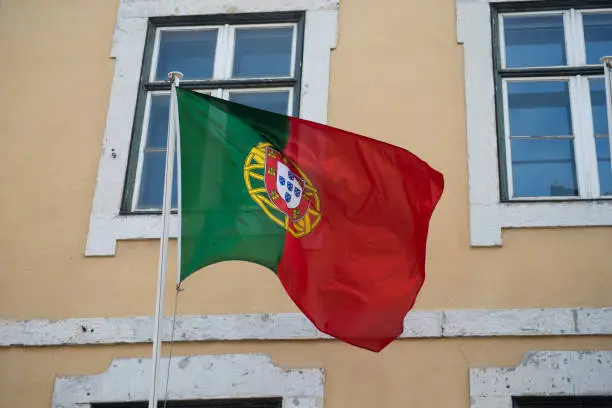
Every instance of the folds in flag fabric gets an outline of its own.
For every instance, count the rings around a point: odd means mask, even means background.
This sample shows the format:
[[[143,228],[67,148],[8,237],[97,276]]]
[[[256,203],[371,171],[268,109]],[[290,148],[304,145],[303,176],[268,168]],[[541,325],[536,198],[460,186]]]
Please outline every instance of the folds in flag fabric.
[[[430,217],[442,194],[444,183],[442,175],[416,156],[401,148],[332,127],[248,107],[179,88],[177,94],[180,134],[181,281],[207,265],[227,260],[243,260],[263,265],[276,273],[287,293],[298,307],[319,330],[345,342],[373,351],[380,351],[402,333],[404,317],[411,308],[424,281],[426,246]]]

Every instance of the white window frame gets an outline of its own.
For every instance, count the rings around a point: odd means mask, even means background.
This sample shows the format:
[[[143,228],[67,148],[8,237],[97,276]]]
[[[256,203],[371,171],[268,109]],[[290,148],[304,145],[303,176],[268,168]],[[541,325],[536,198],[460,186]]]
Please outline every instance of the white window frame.
[[[289,77],[294,77],[295,73],[295,54],[297,51],[297,23],[272,23],[270,24],[237,24],[228,26],[228,44],[227,49],[233,51],[235,46],[235,37],[236,29],[242,29],[249,28],[253,29],[293,27],[292,50],[290,65],[290,72]],[[221,79],[228,79],[232,78],[234,52],[227,53],[227,58],[225,66],[224,77]]]
[[[131,207],[132,209],[136,208],[138,198],[140,194],[141,182],[144,158],[144,150],[147,142],[147,138],[151,107],[151,100],[154,96],[161,95],[170,95],[170,91],[149,91],[146,96],[142,129],[139,146],[136,171],[135,174],[134,190],[131,202]]]
[[[610,156],[612,162],[612,56],[607,56],[600,61],[604,64],[604,74],[603,78],[605,83],[606,94],[610,97],[606,99],[607,111],[608,136],[610,148]]]
[[[143,123],[140,137],[137,161],[134,177],[134,190],[130,202],[130,208],[135,212],[137,208],[137,201],[140,194],[141,182],[144,159],[144,152],[147,141],[147,134],[149,125],[151,98],[156,95],[166,95],[170,96],[170,90],[156,90],[154,91],[148,91],[146,95],[144,113],[142,119]],[[221,93],[219,89],[215,89],[211,90],[197,90],[195,91],[218,97]],[[136,211],[143,212],[160,212],[159,208],[141,208]]]
[[[508,165],[499,161],[497,143],[495,77],[493,69],[493,38],[491,30],[491,4],[508,2],[508,0],[457,0],[457,30],[458,42],[463,45],[465,70],[465,87],[468,154],[468,174],[470,209],[470,234],[472,246],[502,246],[502,228],[612,226],[612,201],[596,199],[600,185],[593,186],[592,170],[597,171],[597,161],[587,166],[586,173],[577,181],[587,196],[576,199],[557,202],[550,197],[530,201],[502,202],[499,179],[499,166]],[[572,41],[571,38],[583,38],[582,26],[578,24],[570,24],[575,28],[566,33],[566,47],[568,55],[568,65],[581,65],[585,60],[585,47],[575,47],[581,41]],[[578,123],[572,115],[573,125],[579,132],[588,133],[588,124],[592,125],[591,111],[587,111],[585,101],[591,100],[583,85],[574,87],[575,100],[585,109],[575,110],[579,116]],[[576,160],[584,160],[590,148],[588,140],[580,153],[577,149]],[[576,10],[564,13],[564,19],[576,19]],[[587,13],[604,11],[591,9],[579,11]],[[527,8],[533,0],[523,0]],[[534,12],[542,15],[551,12]]]
[[[502,80],[502,98],[504,121],[504,139],[506,148],[505,153],[506,163],[507,187],[509,196],[511,201],[534,200],[569,200],[580,199],[580,196],[546,196],[526,197],[522,196],[518,198],[513,198],[513,186],[512,155],[509,116],[508,91],[508,84],[522,82],[565,82],[568,86],[568,96],[573,109],[574,104],[572,104],[574,93],[572,92],[574,81],[572,77],[562,77],[557,76],[551,77],[508,78]],[[573,130],[571,135],[557,135],[544,138],[557,138],[554,140],[572,140],[574,145],[575,152],[580,151],[578,146],[576,134],[577,122],[572,108],[572,126]],[[587,191],[583,186],[582,166],[577,163],[582,163],[582,155],[575,153],[576,166],[576,181],[580,195]],[[593,155],[595,150],[593,141]],[[514,139],[520,139],[516,135]],[[532,137],[529,140],[537,139]]]
[[[156,27],[148,83],[163,83],[163,80],[156,80],[161,37],[163,32],[192,31],[217,31],[217,38],[215,50],[213,74],[211,78],[204,78],[208,80],[228,80],[237,78],[232,76],[236,29],[249,29],[253,30],[271,28],[292,28],[292,37],[289,75],[285,77],[266,77],[266,79],[281,78],[295,78],[295,59],[297,50],[298,24],[294,22],[290,23],[275,23],[259,24],[255,23],[243,24],[171,26]],[[134,185],[129,204],[129,211],[141,213],[158,213],[162,207],[138,208],[138,202],[141,188],[144,152],[147,141],[152,95],[170,95],[170,90],[147,91],[140,135],[140,140],[138,152],[136,168],[133,176],[134,180]],[[267,88],[262,86],[257,88],[237,89],[232,89],[231,92],[277,92],[289,90],[289,98],[286,113],[292,116],[293,108],[293,88],[277,87]],[[216,89],[193,89],[197,91],[228,100],[230,89],[218,88]],[[166,72],[161,75],[165,77]]]
[[[161,216],[155,214],[121,215],[120,209],[130,146],[130,142],[149,17],[203,15],[238,13],[304,11],[305,15],[299,117],[321,123],[327,123],[327,114],[331,50],[336,48],[339,0],[267,0],[263,3],[250,0],[168,0],[164,1],[138,0],[120,0],[111,54],[116,61],[96,184],[91,213],[85,256],[111,256],[115,254],[117,240],[147,239],[159,238],[161,234]],[[170,237],[176,237],[178,224],[176,214],[170,219]],[[229,72],[230,63],[215,68],[215,72]]]
[[[288,99],[287,114],[292,116],[293,112],[293,91],[294,91],[293,87],[281,87],[267,88],[261,87],[263,88],[241,88],[221,89],[217,90],[220,92],[221,98],[229,100],[230,93],[264,93],[285,92],[289,92]]]
[[[161,81],[154,81],[157,73],[157,64],[159,56],[159,50],[162,32],[177,31],[206,31],[217,30],[218,41],[215,50],[213,76],[211,79],[219,79],[223,62],[225,61],[226,47],[223,40],[228,25],[197,25],[195,26],[172,26],[156,27],[155,39],[151,63],[151,68],[149,74],[149,82],[163,82]]]
[[[213,76],[209,79],[217,80],[238,79],[232,76],[233,63],[235,40],[235,33],[236,29],[256,29],[293,27],[292,50],[290,65],[290,73],[288,77],[293,77],[295,73],[295,58],[297,50],[297,23],[266,23],[262,24],[252,23],[247,24],[202,25],[188,26],[170,26],[158,27],[156,31],[149,78],[149,82],[156,82],[155,80],[161,35],[162,31],[200,31],[217,30],[218,34],[217,45],[215,49]],[[267,80],[275,77],[266,77]]]

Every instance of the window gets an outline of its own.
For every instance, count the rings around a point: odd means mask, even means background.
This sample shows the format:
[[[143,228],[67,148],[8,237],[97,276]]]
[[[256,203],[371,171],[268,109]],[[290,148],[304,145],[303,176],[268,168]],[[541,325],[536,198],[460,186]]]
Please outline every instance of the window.
[[[237,398],[233,399],[223,399],[180,401],[159,401],[159,406],[170,408],[282,408],[282,398]],[[111,403],[97,403],[91,404],[91,408],[146,408],[149,404],[145,401],[141,402]]]
[[[470,215],[470,238],[472,246],[502,246],[502,230],[509,228],[549,228],[599,226],[612,226],[612,205],[610,184],[609,131],[604,117],[612,98],[604,92],[604,67],[598,60],[606,54],[610,55],[612,5],[609,0],[456,0],[457,20],[457,40],[463,50]]]
[[[501,187],[501,200],[574,199],[593,199],[612,198],[612,165],[610,161],[610,152],[604,69],[599,59],[612,53],[612,9],[570,9],[558,10],[506,11],[503,7],[494,10],[493,32],[494,66],[496,87]]]
[[[612,397],[608,396],[578,396],[576,397],[519,397],[513,399],[513,408],[612,408]]]
[[[156,239],[160,236],[161,217],[158,203],[161,195],[162,177],[149,174],[161,174],[160,163],[165,155],[165,121],[168,87],[164,81],[168,70],[178,68],[186,74],[182,86],[245,103],[276,109],[287,99],[287,114],[324,124],[327,120],[331,53],[337,43],[339,0],[268,0],[261,2],[249,0],[199,1],[167,0],[155,2],[148,0],[119,0],[116,23],[110,55],[114,60],[114,71],[91,211],[85,256],[114,256],[117,240]],[[286,29],[292,30],[290,68],[287,76]],[[177,213],[170,216],[170,236],[175,238],[179,227]],[[275,63],[266,65],[265,56]]]
[[[298,111],[303,23],[303,13],[282,13],[272,16],[234,16],[222,18],[208,19],[204,22],[193,19],[154,19],[150,22],[135,118],[122,207],[122,213],[159,212],[162,204],[170,87],[166,77],[169,71],[181,71],[184,75],[180,86],[217,97],[278,113],[290,115]],[[175,181],[172,202],[174,208],[177,203]]]

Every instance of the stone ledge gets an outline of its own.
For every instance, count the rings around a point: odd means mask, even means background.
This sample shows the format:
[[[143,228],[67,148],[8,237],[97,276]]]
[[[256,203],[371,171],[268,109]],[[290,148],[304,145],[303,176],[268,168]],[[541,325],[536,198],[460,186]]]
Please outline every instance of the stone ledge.
[[[457,310],[439,311],[415,311],[407,314],[401,338],[484,337],[511,336],[592,335],[612,335],[612,308],[589,309],[585,308],[560,308],[554,309]],[[55,346],[66,345],[150,343],[153,330],[153,316],[139,317],[79,318],[56,320],[35,319],[31,320],[0,320],[0,347],[23,346]],[[207,315],[176,316],[175,342],[258,340],[315,340],[332,338],[320,332],[301,313],[277,313],[271,314]],[[163,323],[164,340],[170,339],[172,321],[167,317]]]

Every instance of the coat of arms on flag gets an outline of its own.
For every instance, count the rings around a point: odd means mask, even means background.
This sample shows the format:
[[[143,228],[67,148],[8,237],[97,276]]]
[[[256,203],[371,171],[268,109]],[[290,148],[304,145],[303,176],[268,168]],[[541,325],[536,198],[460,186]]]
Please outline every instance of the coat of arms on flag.
[[[297,238],[304,236],[311,232],[321,219],[320,206],[320,200],[316,189],[297,165],[288,159],[268,143],[261,143],[250,151],[245,162],[244,171],[245,182],[250,195],[262,208],[268,216]]]

